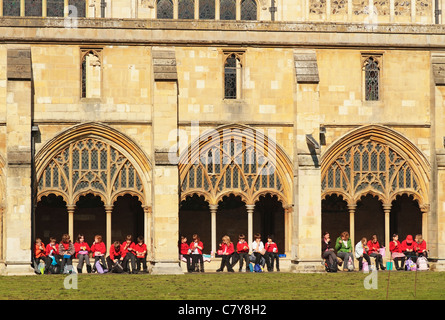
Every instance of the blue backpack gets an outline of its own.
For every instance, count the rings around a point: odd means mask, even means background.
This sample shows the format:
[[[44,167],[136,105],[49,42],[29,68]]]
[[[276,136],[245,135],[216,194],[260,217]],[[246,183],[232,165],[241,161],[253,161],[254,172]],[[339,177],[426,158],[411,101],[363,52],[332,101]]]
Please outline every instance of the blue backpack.
[[[255,264],[254,268],[254,272],[262,272],[262,269],[260,265],[259,264]]]

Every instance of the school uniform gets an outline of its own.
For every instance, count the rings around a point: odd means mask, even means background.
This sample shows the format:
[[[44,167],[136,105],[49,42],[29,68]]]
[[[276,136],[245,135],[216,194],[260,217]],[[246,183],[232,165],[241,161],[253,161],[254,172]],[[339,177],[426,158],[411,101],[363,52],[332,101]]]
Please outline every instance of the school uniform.
[[[264,249],[264,245],[262,241],[261,240],[258,244],[256,241],[253,241],[253,243],[251,245],[252,250],[255,257],[255,261],[254,264],[260,264],[262,253]]]
[[[78,260],[78,265],[77,267],[78,273],[82,273],[83,265],[85,261],[86,264],[87,272],[91,274],[91,267],[89,259],[89,255],[90,249],[89,245],[85,242],[81,243],[77,242],[75,243],[74,244],[75,252],[75,256]]]
[[[367,261],[368,265],[371,265],[370,256],[369,258],[368,252],[369,248],[366,243],[364,246],[361,240],[356,244],[355,249],[355,256],[356,258],[359,262],[359,271],[361,271],[363,267],[363,259],[365,259]]]
[[[60,242],[59,247],[59,252],[62,258],[61,263],[61,273],[63,273],[65,265],[72,266],[72,257],[73,257],[75,253],[75,249],[73,244],[70,240],[69,243]]]
[[[394,265],[395,263],[396,270],[400,270],[404,268],[405,260],[405,256],[402,252],[402,247],[400,242],[399,241],[393,242],[395,241],[391,241],[390,244],[390,250],[392,258],[394,261]]]
[[[427,258],[427,254],[428,256],[426,249],[426,241],[424,240],[423,239],[421,243],[416,243],[416,252],[418,256],[419,257],[423,256]]]
[[[46,250],[45,246],[43,242],[42,241],[40,245],[36,244],[35,243],[34,252],[34,265],[36,272],[40,272],[40,270],[38,270],[38,266],[40,263],[40,261],[43,261],[45,264],[45,268],[44,272],[46,273],[48,269],[49,265],[48,263],[48,259],[46,254]]]
[[[100,260],[101,265],[102,263],[103,268],[106,268],[107,265],[105,260],[106,248],[104,241],[99,243],[93,243],[93,245],[91,247],[92,256],[94,257],[93,272],[96,271],[96,262]],[[98,252],[97,256],[96,253],[96,252]]]
[[[249,247],[247,242],[245,241],[243,242],[238,242],[237,245],[237,261],[233,263],[232,262],[232,267],[239,259],[239,271],[241,272],[243,267],[244,261],[246,264],[246,270],[247,272],[250,263],[249,258]]]
[[[222,243],[220,246],[221,254],[222,252],[221,263],[220,268],[216,272],[223,271],[225,266],[226,266],[229,272],[233,272],[234,271],[230,262],[231,257],[234,252],[234,247],[233,243],[225,244],[227,243]]]
[[[378,241],[377,240],[375,244],[372,240],[369,240],[367,244],[368,248],[368,255],[375,258],[375,265],[377,270],[379,270],[379,265],[381,269],[384,270],[386,269],[383,264],[383,260],[382,256],[379,252],[380,246]]]
[[[411,259],[415,264],[417,260],[416,247],[416,243],[413,239],[411,235],[408,235],[406,239],[402,241],[401,248],[402,251],[406,257],[406,259]]]
[[[122,264],[124,271],[130,272],[135,272],[136,270],[136,257],[134,253],[134,246],[135,246],[134,242],[129,243],[125,242],[121,245],[122,247],[122,255],[123,259]],[[131,271],[128,268],[128,262],[130,262],[131,267]]]
[[[110,248],[110,253],[106,260],[107,260],[108,270],[112,270],[114,264],[114,260],[118,259],[117,260],[119,261],[122,255],[121,249],[122,251],[122,245],[119,245],[119,247],[117,249],[113,243]]]
[[[272,272],[274,267],[274,259],[276,262],[276,270],[280,272],[279,265],[279,259],[278,248],[276,244],[277,243],[271,242],[272,243],[266,242],[265,246],[264,246],[266,251],[265,256],[268,271]]]
[[[180,246],[180,253],[186,260],[187,270],[188,272],[192,272],[192,258],[190,254],[191,251],[189,245],[186,243],[181,243]]]
[[[141,269],[141,263],[144,272],[147,272],[147,265],[146,261],[147,251],[147,247],[145,243],[140,244],[138,243],[134,245],[134,250],[136,257],[136,270],[139,272]]]
[[[198,261],[199,263],[199,268],[201,272],[204,272],[204,263],[202,254],[203,244],[200,240],[196,245],[202,248],[200,249],[197,247],[195,247],[195,242],[191,242],[190,247],[192,259],[192,269],[197,272],[198,270]]]

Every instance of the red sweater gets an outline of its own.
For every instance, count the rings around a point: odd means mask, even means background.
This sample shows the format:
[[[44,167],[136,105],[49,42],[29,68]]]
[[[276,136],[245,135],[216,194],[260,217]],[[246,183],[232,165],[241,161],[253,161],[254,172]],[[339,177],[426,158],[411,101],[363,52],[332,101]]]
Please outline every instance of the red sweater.
[[[129,243],[125,242],[121,245],[122,257],[125,257],[128,252],[135,253],[134,250],[135,245],[134,242]]]
[[[416,249],[415,251],[419,253],[425,252],[423,251],[425,250],[426,252],[426,241],[424,240],[419,244],[420,243],[416,243]]]
[[[201,246],[201,249],[197,248],[196,249],[198,250],[198,254],[202,254],[203,244],[200,240],[198,243],[197,243],[200,248]],[[195,242],[193,242],[190,244],[190,248],[192,252],[192,255],[195,248]]]
[[[51,252],[51,250],[54,250],[53,255],[58,255],[59,253],[59,244],[56,243],[54,246],[55,247],[55,251],[51,246],[51,244],[48,244],[46,247],[46,255],[49,256]]]
[[[75,257],[77,258],[79,251],[85,251],[90,252],[91,249],[90,249],[89,245],[85,242],[81,243],[77,242],[74,243],[75,251]]]
[[[187,243],[181,243],[180,248],[180,254],[184,255],[188,254],[188,249],[189,251],[190,247]]]
[[[45,246],[43,242],[42,241],[40,245],[36,244],[35,245],[35,258],[39,258],[47,256],[46,255],[46,251]],[[39,248],[42,247],[43,249]]]
[[[145,243],[140,244],[138,243],[134,245],[135,254],[137,258],[141,258],[145,257],[145,256],[147,252],[147,247]]]
[[[118,250],[117,251],[115,247],[113,244],[110,248],[110,256],[111,260],[114,260],[116,256],[120,256],[121,258],[122,251],[121,253],[122,249],[122,245],[120,245]]]
[[[378,241],[375,243],[374,244],[372,240],[369,240],[367,244],[368,248],[368,255],[372,254],[373,253],[379,253],[380,246]]]
[[[266,252],[274,253],[272,252],[278,253],[278,248],[276,244],[277,243],[271,242],[272,243],[266,242],[265,246]],[[275,252],[274,250],[275,248]]]
[[[240,253],[248,253],[249,251],[249,246],[247,242],[245,240],[243,243],[239,242],[237,244],[237,252]]]
[[[94,254],[91,256],[95,257],[95,253],[98,252],[103,253],[101,254],[105,255],[106,251],[105,243],[103,242],[99,242],[101,243],[94,243],[91,247],[91,252]]]
[[[416,244],[413,240],[409,245],[406,240],[404,240],[401,245],[401,248],[402,252],[408,251],[406,250],[409,249],[413,251],[414,253],[416,250]]]
[[[397,242],[395,245],[394,241],[391,241],[390,244],[390,252],[392,252],[401,253],[402,251],[401,245],[399,241],[395,241]]]
[[[226,243],[222,243],[220,246],[220,250],[222,250],[223,255],[229,255],[234,253],[234,247],[233,243],[229,243],[228,246]]]

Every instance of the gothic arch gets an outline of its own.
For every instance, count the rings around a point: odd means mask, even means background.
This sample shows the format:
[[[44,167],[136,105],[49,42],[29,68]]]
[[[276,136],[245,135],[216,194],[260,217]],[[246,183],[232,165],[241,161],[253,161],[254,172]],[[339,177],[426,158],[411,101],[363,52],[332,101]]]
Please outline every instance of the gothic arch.
[[[292,163],[282,148],[260,131],[249,127],[237,124],[231,124],[209,130],[202,134],[199,138],[192,142],[188,148],[182,152],[179,161],[180,186],[181,200],[185,199],[188,195],[197,194],[204,197],[211,205],[216,204],[226,195],[232,193],[241,197],[246,204],[253,205],[260,195],[267,193],[276,194],[284,206],[292,204]]]
[[[52,193],[62,196],[68,205],[74,205],[81,195],[88,193],[100,196],[105,205],[112,205],[119,195],[126,193],[137,196],[143,205],[150,205],[151,199],[151,164],[144,152],[129,137],[106,125],[99,123],[85,123],[69,128],[56,136],[45,144],[36,154],[37,202],[42,196]]]
[[[342,195],[349,205],[354,205],[363,195],[370,194],[377,197],[384,205],[389,205],[400,194],[412,195],[421,207],[429,204],[429,186],[431,166],[421,150],[416,147],[410,140],[396,131],[382,125],[370,125],[358,128],[339,138],[324,152],[321,158],[322,198],[332,194]]]

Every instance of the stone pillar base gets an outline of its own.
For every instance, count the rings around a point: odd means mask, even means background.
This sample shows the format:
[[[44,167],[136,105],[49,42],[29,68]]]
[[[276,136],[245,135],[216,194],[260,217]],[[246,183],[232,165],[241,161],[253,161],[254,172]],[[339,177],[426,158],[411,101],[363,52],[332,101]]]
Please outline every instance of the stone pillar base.
[[[11,276],[15,276],[20,275],[18,276],[32,275],[36,275],[33,268],[28,264],[6,264],[2,263],[1,265],[0,263],[0,275]]]
[[[319,260],[300,260],[296,259],[298,260],[293,260],[291,265],[290,268],[290,272],[299,273],[318,273],[325,272],[325,268],[323,264],[321,259]]]
[[[443,260],[439,260],[441,261],[433,262],[429,262],[430,270],[433,271],[445,272],[445,261]]]
[[[181,267],[180,266],[179,261],[175,262],[171,261],[167,261],[163,262],[164,261],[157,261],[159,262],[154,262],[154,263],[151,269],[151,274],[156,275],[169,275],[180,274],[184,274]]]

